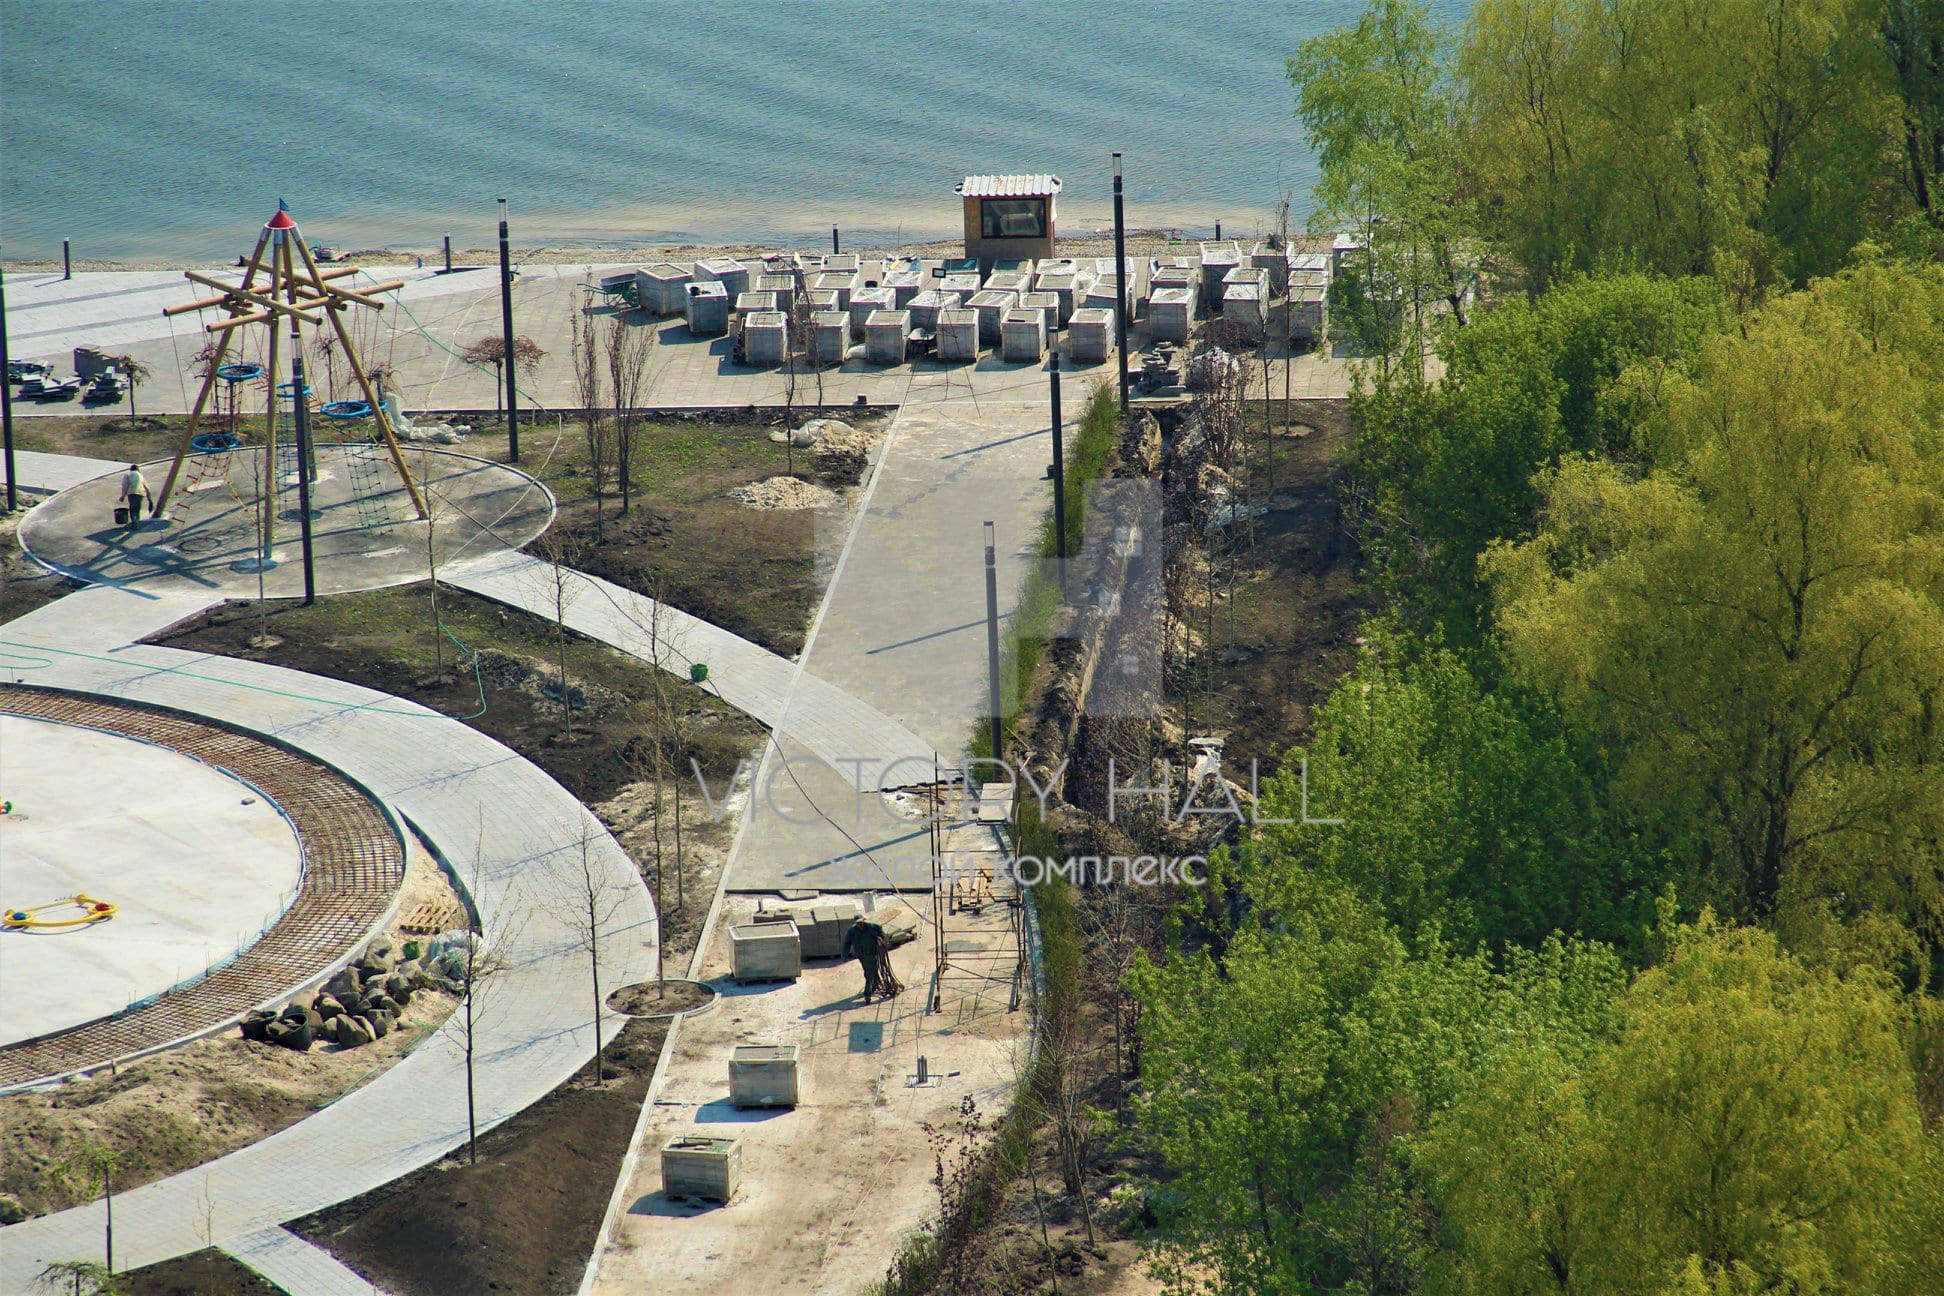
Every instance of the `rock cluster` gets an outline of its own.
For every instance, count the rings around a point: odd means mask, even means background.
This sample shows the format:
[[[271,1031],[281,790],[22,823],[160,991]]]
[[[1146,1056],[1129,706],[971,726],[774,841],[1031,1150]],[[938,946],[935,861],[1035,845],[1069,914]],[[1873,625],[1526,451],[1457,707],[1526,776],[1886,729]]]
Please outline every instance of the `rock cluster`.
[[[297,1051],[307,1051],[314,1043],[333,1042],[342,1047],[356,1047],[384,1037],[396,1026],[415,992],[430,987],[457,993],[464,989],[469,933],[447,933],[434,942],[435,950],[422,958],[407,958],[417,950],[404,948],[387,936],[372,940],[352,962],[331,976],[315,993],[294,999],[281,1010],[261,1009],[248,1014],[240,1025],[243,1038],[268,1042]]]

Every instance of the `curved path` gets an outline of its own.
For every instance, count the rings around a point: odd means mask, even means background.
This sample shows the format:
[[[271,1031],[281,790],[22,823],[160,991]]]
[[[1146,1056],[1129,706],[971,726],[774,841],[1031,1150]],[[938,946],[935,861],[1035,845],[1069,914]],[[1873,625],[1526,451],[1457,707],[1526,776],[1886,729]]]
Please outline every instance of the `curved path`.
[[[726,702],[763,723],[780,737],[789,736],[829,766],[839,769],[865,755],[873,761],[856,767],[870,785],[858,791],[877,790],[876,772],[903,768],[902,784],[920,781],[913,771],[932,767],[933,747],[881,711],[835,685],[802,671],[798,664],[716,625],[594,576],[562,567],[559,586],[549,562],[524,553],[507,550],[440,571],[441,583],[521,609],[552,622],[558,617],[571,629],[686,679],[692,662],[708,666],[708,687]]]
[[[132,643],[209,607],[211,599],[154,597],[123,589],[97,587],[75,593],[0,628],[0,677],[171,707],[270,736],[345,771],[409,820],[456,869],[512,966],[496,987],[496,1011],[482,1023],[476,1065],[481,1123],[493,1125],[536,1101],[572,1075],[594,1052],[581,945],[566,909],[583,852],[621,908],[602,940],[603,971],[619,984],[651,972],[658,927],[647,889],[619,845],[572,795],[520,755],[457,720],[358,686],[263,664]],[[268,1139],[185,1173],[118,1195],[117,1267],[132,1268],[203,1248],[261,1236],[266,1229],[381,1185],[442,1156],[465,1139],[464,1067],[452,1040],[443,1031],[361,1089]],[[103,1210],[97,1203],[10,1226],[0,1247],[0,1291],[25,1291],[48,1261],[96,1257],[102,1252]],[[205,1187],[215,1209],[205,1220]]]
[[[274,805],[296,835],[304,861],[295,896],[275,921],[230,961],[208,971],[201,980],[161,994],[136,1007],[0,1047],[0,1089],[96,1069],[209,1033],[236,1021],[251,1009],[281,1000],[323,980],[391,915],[406,873],[406,847],[400,826],[358,786],[328,766],[253,735],[184,716],[71,693],[0,684],[0,713],[123,735],[243,777]]]

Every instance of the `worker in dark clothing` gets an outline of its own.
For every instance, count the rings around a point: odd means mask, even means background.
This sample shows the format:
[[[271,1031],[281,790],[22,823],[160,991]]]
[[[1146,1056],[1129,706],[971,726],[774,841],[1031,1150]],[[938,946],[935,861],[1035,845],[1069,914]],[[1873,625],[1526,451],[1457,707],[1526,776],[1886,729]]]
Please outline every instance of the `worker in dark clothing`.
[[[842,948],[845,956],[856,956],[861,964],[864,978],[863,999],[868,1003],[879,991],[879,969],[886,946],[886,936],[883,928],[859,914],[845,936]]]

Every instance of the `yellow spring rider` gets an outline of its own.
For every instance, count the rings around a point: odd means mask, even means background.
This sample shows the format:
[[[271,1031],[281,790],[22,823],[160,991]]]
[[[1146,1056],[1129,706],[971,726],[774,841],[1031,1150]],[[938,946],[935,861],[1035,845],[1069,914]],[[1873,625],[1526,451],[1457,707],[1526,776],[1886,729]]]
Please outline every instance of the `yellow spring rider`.
[[[117,905],[81,893],[37,906],[17,909],[9,908],[0,914],[0,927],[10,930],[57,929],[81,927],[112,918],[118,910]],[[44,912],[78,908],[79,913],[66,917],[40,917]]]

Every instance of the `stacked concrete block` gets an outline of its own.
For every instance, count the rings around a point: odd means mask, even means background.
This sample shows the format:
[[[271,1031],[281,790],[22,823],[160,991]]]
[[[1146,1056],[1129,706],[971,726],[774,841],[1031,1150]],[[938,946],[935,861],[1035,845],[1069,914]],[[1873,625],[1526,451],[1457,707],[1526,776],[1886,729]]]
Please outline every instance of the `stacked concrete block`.
[[[692,281],[700,283],[716,282],[721,284],[729,301],[751,288],[751,274],[748,267],[733,258],[714,258],[696,261]]]
[[[880,309],[872,312],[866,320],[865,341],[867,362],[880,365],[892,365],[904,362],[911,327],[910,312],[900,309],[888,310]]]
[[[753,366],[776,366],[784,363],[788,353],[788,319],[782,312],[774,310],[756,310],[745,315],[742,322],[744,362]]]
[[[920,271],[899,269],[891,272],[885,276],[884,286],[893,290],[896,303],[895,309],[907,309],[911,300],[925,289],[925,283]]]
[[[739,924],[730,928],[732,951],[732,974],[739,983],[775,980],[795,980],[801,973],[801,948],[799,930],[794,922]]]
[[[667,316],[685,312],[687,296],[686,288],[692,279],[692,271],[670,263],[658,263],[638,268],[635,273],[638,300],[641,308],[656,316]]]
[[[812,362],[820,367],[841,364],[847,356],[849,345],[849,321],[847,311],[819,311],[812,318],[811,353]]]
[[[1194,322],[1198,317],[1199,287],[1170,287],[1155,287],[1148,298],[1148,319],[1149,335],[1152,340],[1184,343],[1188,341]]]
[[[984,289],[988,291],[1008,291],[1018,294],[1031,290],[1032,275],[1024,272],[1010,271],[996,271],[984,281]]]
[[[1103,361],[1112,353],[1115,343],[1116,319],[1114,310],[1083,308],[1075,311],[1068,324],[1068,346],[1076,363],[1091,363]]]
[[[740,1184],[742,1143],[740,1139],[692,1132],[669,1137],[661,1151],[661,1164],[664,1197],[679,1200],[693,1197],[726,1203],[733,1198]]]
[[[939,360],[949,362],[975,362],[979,356],[980,318],[978,312],[971,309],[954,307],[942,309],[938,315],[936,325],[936,353]]]
[[[1024,307],[1006,311],[1002,321],[1001,356],[1007,363],[1037,363],[1043,359],[1048,339],[1048,307]]]
[[[1323,331],[1326,320],[1326,307],[1327,288],[1316,285],[1292,284],[1287,299],[1286,318],[1289,341],[1314,341]]]
[[[776,300],[776,308],[787,314],[792,310],[796,288],[796,277],[791,273],[766,273],[757,276],[754,286],[756,291],[774,293]]]
[[[1228,285],[1223,301],[1222,318],[1260,335],[1266,324],[1266,303],[1261,285],[1252,281],[1240,281]]]
[[[812,289],[807,293],[808,309],[812,314],[843,309],[839,297],[835,291]]]
[[[960,308],[962,300],[959,294],[927,289],[912,297],[907,307],[911,315],[911,321],[913,329],[936,333],[941,310]]]
[[[734,301],[733,311],[740,316],[746,316],[752,313],[762,311],[777,311],[781,309],[781,305],[775,293],[767,291],[751,291],[740,294]]]
[[[728,1068],[731,1104],[738,1108],[767,1107],[795,1107],[799,1101],[799,1046],[795,1044],[764,1044],[735,1045]]]
[[[1024,274],[1029,281],[1036,270],[1037,264],[1033,259],[999,259],[994,261],[990,272],[994,274],[1007,273]]]
[[[814,291],[835,293],[838,302],[837,309],[848,310],[850,295],[857,286],[859,277],[854,270],[849,272],[824,270],[808,282]]]
[[[728,332],[729,298],[723,284],[717,280],[688,284],[685,305],[686,322],[690,332],[698,336],[718,336]]]
[[[1087,290],[1079,305],[1083,309],[1095,309],[1118,310],[1121,305],[1117,288],[1117,281],[1112,274],[1099,276]]]
[[[1222,307],[1224,281],[1229,272],[1242,263],[1239,244],[1233,242],[1201,243],[1199,267],[1201,272],[1201,287],[1203,306],[1211,312],[1218,312]]]
[[[988,288],[972,296],[967,304],[977,315],[980,342],[987,347],[999,347],[1002,335],[1001,325],[1005,312],[1017,308],[1019,294],[1015,291],[1002,291]]]
[[[947,274],[939,281],[939,291],[959,293],[962,297],[968,297],[982,287],[980,276],[975,272],[960,271]]]
[[[895,309],[895,299],[893,291],[887,287],[864,287],[853,291],[848,309],[853,341],[865,341],[867,320],[873,313]]]
[[[1352,232],[1347,231],[1337,234],[1331,252],[1331,274],[1333,278],[1343,276],[1346,272],[1346,266],[1360,260],[1366,249],[1366,243],[1361,236]]]
[[[1286,290],[1289,265],[1286,249],[1256,244],[1246,258],[1246,265],[1266,273],[1270,295],[1281,296]]]
[[[1018,309],[1036,309],[1042,311],[1045,317],[1045,330],[1049,337],[1057,330],[1060,324],[1059,311],[1059,299],[1056,293],[1033,291],[1021,295]]]
[[[827,254],[823,260],[823,271],[828,272],[840,272],[857,273],[860,267],[859,257],[855,254]]]

